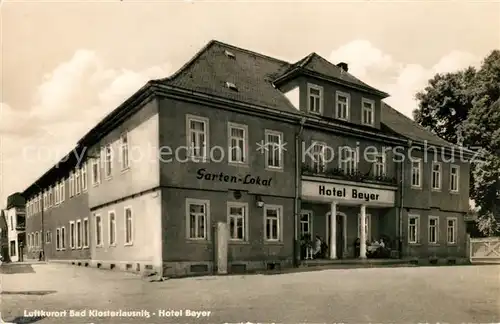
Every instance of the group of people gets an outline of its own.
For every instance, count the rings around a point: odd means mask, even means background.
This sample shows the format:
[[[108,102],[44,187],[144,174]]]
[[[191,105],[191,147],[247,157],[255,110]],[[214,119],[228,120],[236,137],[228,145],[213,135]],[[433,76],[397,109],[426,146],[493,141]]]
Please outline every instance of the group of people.
[[[390,252],[386,245],[385,241],[381,238],[380,240],[376,240],[372,242],[367,242],[366,245],[367,246],[366,255],[369,258],[386,258],[390,256]],[[356,258],[360,256],[360,240],[361,239],[357,238],[354,244],[355,256]]]

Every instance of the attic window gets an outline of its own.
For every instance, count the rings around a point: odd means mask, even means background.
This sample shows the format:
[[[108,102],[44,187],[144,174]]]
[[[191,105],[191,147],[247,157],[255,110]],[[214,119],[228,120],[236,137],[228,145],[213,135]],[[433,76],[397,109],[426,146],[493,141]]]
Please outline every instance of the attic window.
[[[225,50],[225,55],[230,58],[233,59],[235,59],[235,56],[232,52]]]
[[[230,82],[226,82],[225,84],[227,88],[232,89],[230,90],[238,91],[238,89],[235,84]]]

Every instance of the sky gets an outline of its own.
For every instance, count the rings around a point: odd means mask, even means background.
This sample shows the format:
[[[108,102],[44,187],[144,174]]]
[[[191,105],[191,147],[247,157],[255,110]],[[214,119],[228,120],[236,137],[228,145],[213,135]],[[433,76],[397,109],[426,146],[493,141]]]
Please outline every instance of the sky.
[[[427,81],[436,73],[454,72],[470,65],[477,66],[490,51],[500,48],[500,2],[432,1],[264,1],[128,1],[28,1],[2,0],[0,4],[1,59],[0,64],[0,207],[4,207],[8,194],[25,189],[73,148],[80,137],[148,80],[165,77],[173,73],[209,41],[214,39],[292,62],[314,52],[335,63],[342,61],[349,64],[349,72],[367,83],[392,95],[385,101],[409,117],[416,106],[414,94],[425,88]]]

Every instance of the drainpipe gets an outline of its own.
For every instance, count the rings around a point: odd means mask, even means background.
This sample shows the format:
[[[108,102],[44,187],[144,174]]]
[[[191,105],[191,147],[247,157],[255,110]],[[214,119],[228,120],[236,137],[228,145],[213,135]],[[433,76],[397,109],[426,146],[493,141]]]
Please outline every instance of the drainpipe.
[[[294,236],[293,243],[294,265],[297,268],[300,264],[300,251],[298,235],[298,223],[300,211],[300,195],[301,173],[301,156],[302,152],[301,147],[301,137],[304,125],[307,119],[304,116],[300,121],[300,127],[298,132],[295,137],[295,186],[294,209]]]
[[[400,185],[399,190],[400,194],[399,215],[399,220],[398,221],[399,225],[398,234],[399,238],[398,242],[399,246],[399,256],[402,260],[403,256],[403,218],[404,198],[405,176],[405,170],[404,166],[406,162],[406,159],[403,159],[400,169],[401,170],[400,175]],[[408,147],[412,147],[412,141],[408,139],[407,145],[408,143]],[[410,158],[408,155],[408,159]]]

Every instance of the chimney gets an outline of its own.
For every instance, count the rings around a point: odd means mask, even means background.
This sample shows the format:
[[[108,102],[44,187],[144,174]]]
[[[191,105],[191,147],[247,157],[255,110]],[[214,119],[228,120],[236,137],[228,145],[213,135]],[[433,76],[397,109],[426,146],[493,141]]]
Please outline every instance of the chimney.
[[[344,62],[341,62],[337,64],[338,67],[343,70],[343,71],[348,72],[348,64]]]

